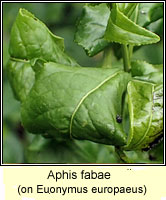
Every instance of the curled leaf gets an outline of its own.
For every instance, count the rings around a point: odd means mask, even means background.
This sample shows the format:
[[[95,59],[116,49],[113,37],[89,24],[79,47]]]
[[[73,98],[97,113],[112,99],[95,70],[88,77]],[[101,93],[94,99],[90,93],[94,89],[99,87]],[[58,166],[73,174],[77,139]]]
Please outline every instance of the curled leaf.
[[[78,65],[74,60],[64,53],[64,42],[63,38],[61,38],[51,33],[45,25],[32,14],[26,10],[24,9],[20,9],[18,15],[14,24],[11,31],[11,36],[9,50],[11,57],[30,60],[34,58],[41,58],[47,61],[51,61],[59,63],[66,64],[73,66],[78,66]]]
[[[158,42],[161,39],[157,35],[136,24],[132,21],[119,10],[118,4],[114,4],[114,6],[111,12],[107,27],[105,35],[105,39],[111,42],[116,42],[122,44],[129,44],[137,46],[148,44],[150,44]]]
[[[117,3],[118,6],[120,11],[126,16],[129,18],[130,18],[135,10],[137,5],[139,4],[137,3]]]
[[[116,119],[117,114],[121,115],[122,94],[125,92],[127,84],[130,78],[129,74],[115,68],[111,69],[93,68],[85,68],[71,67],[49,62],[51,63],[45,63],[42,70],[37,74],[35,83],[22,107],[22,118],[24,126],[32,133],[47,133],[54,136],[56,139],[61,138],[68,138],[70,137],[78,139],[85,139],[97,142],[99,143],[112,144],[117,146],[124,145],[126,141],[126,133],[123,133],[122,124],[117,122]]]
[[[128,104],[129,108],[130,124],[128,139],[128,143],[126,147],[126,149],[139,149],[147,147],[153,140],[161,134],[162,134],[163,124],[163,88],[162,84],[158,86],[151,83],[150,83],[134,80],[129,82],[127,89],[128,95]]]
[[[11,57],[8,63],[8,68],[7,66],[9,80],[12,86],[12,88],[17,99],[17,100],[21,101],[25,100],[25,99],[31,88],[34,82],[35,78],[35,74],[32,68],[32,64],[35,60],[39,58],[45,61],[51,61],[59,63],[68,64],[68,66],[79,66],[74,59],[70,58],[64,51],[64,39],[52,34],[45,25],[32,14],[24,9],[20,9],[17,17],[11,31],[11,35],[9,48],[9,52]]]

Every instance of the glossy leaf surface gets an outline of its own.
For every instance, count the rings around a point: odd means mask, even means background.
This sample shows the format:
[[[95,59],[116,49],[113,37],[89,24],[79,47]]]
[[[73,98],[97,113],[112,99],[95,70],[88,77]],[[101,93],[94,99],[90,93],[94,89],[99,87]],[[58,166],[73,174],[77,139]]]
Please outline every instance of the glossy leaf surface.
[[[82,46],[85,50],[89,56],[93,56],[104,49],[108,44],[108,42],[104,39],[104,35],[106,28],[110,12],[110,11],[106,4],[99,4],[101,5],[92,6],[88,5],[84,6],[82,14],[79,22],[77,26],[77,31],[75,35],[75,42]]]
[[[111,69],[91,68],[81,68],[76,67],[70,68],[70,67],[49,62],[51,63],[45,63],[41,72],[37,72],[37,78],[35,84],[22,107],[22,117],[24,126],[27,128],[29,132],[36,133],[48,133],[52,135],[56,138],[63,137],[70,137],[78,139],[86,139],[97,142],[102,143],[118,145],[124,145],[126,140],[125,135],[122,129],[122,125],[116,121],[116,116],[121,114],[122,94],[125,92],[127,84],[130,79],[130,75],[115,68]]]
[[[150,83],[139,81],[134,80],[134,81],[129,82],[127,89],[128,95],[129,117],[130,115],[130,127],[128,139],[127,149],[138,149],[146,147],[157,137],[161,134],[162,134],[163,124],[163,88],[162,84],[158,86],[155,85]]]
[[[153,65],[148,63],[144,61],[136,60],[138,61],[132,61],[131,64],[131,70],[132,76],[136,79],[149,82],[158,84],[162,84],[163,82],[163,67],[162,63],[161,65]]]

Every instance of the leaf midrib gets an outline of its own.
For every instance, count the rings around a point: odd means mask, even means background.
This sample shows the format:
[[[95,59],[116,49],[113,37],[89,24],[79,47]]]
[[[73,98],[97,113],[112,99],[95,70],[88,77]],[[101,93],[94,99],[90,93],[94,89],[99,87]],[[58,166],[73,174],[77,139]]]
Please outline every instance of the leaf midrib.
[[[72,114],[71,117],[69,128],[70,137],[72,138],[72,126],[74,118],[74,117],[76,114],[76,113],[83,102],[87,97],[98,89],[108,81],[112,78],[119,74],[120,73],[122,72],[120,71],[118,72],[117,72],[114,74],[108,77],[99,84],[94,88],[92,89],[83,96],[77,105]]]
[[[146,131],[143,136],[137,143],[135,147],[139,146],[142,142],[143,140],[144,142],[144,139],[147,135],[151,126],[153,114],[152,112],[152,108],[151,110],[150,117],[148,126]],[[154,84],[152,87],[152,96],[154,92]],[[152,106],[153,108],[153,105]]]
[[[134,148],[140,145],[144,139],[147,135],[149,131],[151,125],[153,114],[152,116],[152,111],[151,109],[151,113],[149,121],[148,126],[144,134],[140,140],[139,138],[139,140],[135,145],[134,143]],[[134,134],[133,129],[135,127],[131,126],[131,128],[130,132],[131,136],[130,141],[127,146],[130,146],[131,142],[132,144]],[[132,123],[131,123],[132,125],[134,120],[132,119],[134,118],[133,115],[133,106],[132,102],[130,102],[132,107],[131,115],[131,119],[130,119]],[[152,95],[154,91],[154,85],[152,85]],[[139,82],[141,81],[136,81]]]

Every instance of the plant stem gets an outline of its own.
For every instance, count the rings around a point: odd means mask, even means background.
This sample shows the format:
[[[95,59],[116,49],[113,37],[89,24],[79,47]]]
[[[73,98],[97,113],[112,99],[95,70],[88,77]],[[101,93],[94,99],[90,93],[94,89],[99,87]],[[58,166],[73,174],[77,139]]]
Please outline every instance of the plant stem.
[[[133,47],[133,45],[129,45],[129,55],[130,61],[132,56],[133,50],[134,45]]]
[[[129,159],[123,151],[124,150],[119,149],[121,148],[116,147],[115,150],[116,152],[119,156],[121,160],[125,163],[133,163],[133,161]]]
[[[105,48],[103,55],[103,63],[102,67],[105,68],[111,68],[112,66],[112,61],[113,63],[116,59],[114,55],[114,54],[113,50],[111,46],[107,46],[109,47]]]
[[[130,68],[130,61],[128,49],[127,45],[122,45],[122,50],[123,60],[124,70],[125,72],[129,72]]]
[[[22,59],[11,57],[10,60],[18,62],[29,63],[31,61],[23,59]]]

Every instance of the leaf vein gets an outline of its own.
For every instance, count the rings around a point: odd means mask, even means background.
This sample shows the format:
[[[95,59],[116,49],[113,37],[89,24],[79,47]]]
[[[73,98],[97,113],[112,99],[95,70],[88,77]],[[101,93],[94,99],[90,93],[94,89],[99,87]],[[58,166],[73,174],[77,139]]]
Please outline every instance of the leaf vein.
[[[118,72],[108,77],[99,84],[94,88],[88,92],[88,93],[83,96],[77,105],[72,114],[71,117],[69,128],[70,137],[72,138],[72,126],[74,118],[74,117],[76,114],[76,113],[83,102],[90,94],[94,92],[98,89],[108,81],[112,78],[116,76],[116,75],[120,73],[121,72]]]

